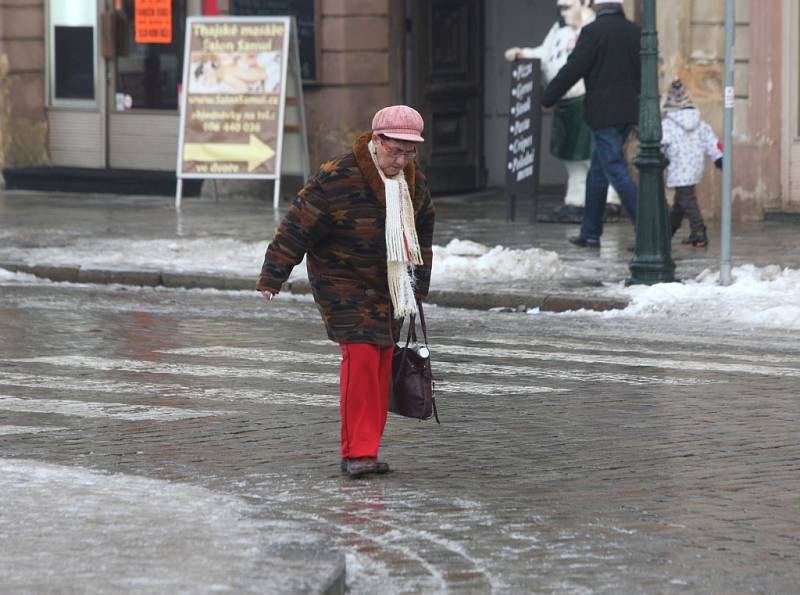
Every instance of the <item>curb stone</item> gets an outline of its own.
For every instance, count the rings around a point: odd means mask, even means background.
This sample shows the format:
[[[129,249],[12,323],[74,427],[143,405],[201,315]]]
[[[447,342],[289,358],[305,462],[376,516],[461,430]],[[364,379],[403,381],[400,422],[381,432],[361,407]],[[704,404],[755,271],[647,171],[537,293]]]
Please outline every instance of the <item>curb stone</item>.
[[[580,310],[604,311],[625,309],[629,304],[626,300],[610,298],[594,297],[582,297],[566,295],[549,295],[544,298],[540,311],[556,312],[560,312]]]
[[[249,278],[199,273],[198,274],[188,273],[161,272],[161,285],[173,288],[202,289],[222,289],[232,290],[236,289],[255,290],[255,279]]]
[[[79,269],[77,280],[80,283],[107,284],[116,284],[138,286],[155,286],[161,284],[161,273],[157,271],[125,271],[94,269]]]
[[[79,267],[60,267],[32,266],[30,272],[34,275],[38,277],[48,278],[54,281],[63,282],[69,282],[74,283],[78,282],[79,272],[80,271]]]
[[[493,308],[529,309],[539,307],[544,299],[540,296],[519,293],[497,294],[434,290],[429,292],[426,302],[446,307],[455,307],[471,309],[489,310]]]
[[[232,290],[255,290],[255,278],[230,275],[220,275],[197,273],[178,273],[162,271],[130,271],[95,269],[84,269],[74,266],[27,265],[16,263],[0,263],[0,268],[13,272],[29,273],[39,277],[61,282],[105,284],[115,284],[152,287],[161,286],[172,288]],[[485,310],[500,308],[523,311],[535,308],[548,312],[562,312],[580,310],[604,311],[623,309],[629,304],[623,299],[553,294],[500,293],[475,293],[456,291],[432,290],[425,302],[445,307]],[[311,289],[308,280],[286,282],[284,292],[294,294],[311,294]]]

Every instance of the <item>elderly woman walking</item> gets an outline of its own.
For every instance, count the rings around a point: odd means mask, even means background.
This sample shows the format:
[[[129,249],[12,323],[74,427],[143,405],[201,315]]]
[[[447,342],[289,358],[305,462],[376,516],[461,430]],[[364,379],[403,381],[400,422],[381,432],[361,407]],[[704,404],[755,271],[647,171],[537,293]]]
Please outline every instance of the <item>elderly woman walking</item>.
[[[277,294],[292,270],[306,255],[309,280],[329,338],[339,344],[342,356],[340,381],[341,469],[351,477],[388,472],[390,466],[376,458],[387,418],[393,348],[398,339],[403,317],[417,312],[417,301],[428,295],[432,258],[432,242],[435,213],[425,177],[415,165],[418,143],[422,142],[423,119],[417,111],[403,104],[380,109],[373,118],[372,129],[357,137],[351,151],[323,163],[318,172],[307,181],[278,228],[268,248],[256,288],[269,300]]]

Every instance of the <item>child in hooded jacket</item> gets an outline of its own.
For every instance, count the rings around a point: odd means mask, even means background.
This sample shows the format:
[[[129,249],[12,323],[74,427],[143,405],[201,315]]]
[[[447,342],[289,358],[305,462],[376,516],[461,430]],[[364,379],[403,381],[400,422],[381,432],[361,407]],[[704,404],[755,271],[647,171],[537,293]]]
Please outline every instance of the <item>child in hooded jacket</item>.
[[[670,161],[666,171],[666,186],[675,189],[674,202],[669,215],[671,230],[673,237],[681,225],[684,217],[688,218],[690,226],[690,235],[681,242],[694,247],[705,247],[708,243],[705,224],[697,200],[695,188],[702,178],[704,170],[704,159],[706,155],[713,160],[717,168],[722,169],[722,154],[719,141],[709,124],[703,120],[699,111],[691,102],[687,91],[681,80],[675,79],[668,91],[664,105],[665,116],[662,122],[662,151]]]

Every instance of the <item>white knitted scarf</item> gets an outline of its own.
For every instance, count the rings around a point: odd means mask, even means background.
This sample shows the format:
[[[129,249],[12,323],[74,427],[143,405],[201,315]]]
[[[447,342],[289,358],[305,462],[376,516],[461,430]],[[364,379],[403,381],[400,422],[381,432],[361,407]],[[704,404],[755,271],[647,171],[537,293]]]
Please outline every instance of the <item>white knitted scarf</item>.
[[[387,251],[388,282],[395,318],[400,318],[418,312],[414,291],[415,281],[414,266],[423,264],[415,224],[413,206],[407,182],[403,170],[391,178],[387,177],[379,166],[374,142],[370,141],[368,147],[377,170],[384,184],[386,208],[385,238]]]

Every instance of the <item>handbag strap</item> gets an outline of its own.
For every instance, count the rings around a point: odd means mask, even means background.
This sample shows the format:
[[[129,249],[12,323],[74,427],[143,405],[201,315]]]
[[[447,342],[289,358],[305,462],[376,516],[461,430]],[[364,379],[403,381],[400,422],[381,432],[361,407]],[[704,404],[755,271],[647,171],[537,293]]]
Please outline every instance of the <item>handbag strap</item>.
[[[405,347],[408,347],[411,342],[417,343],[416,324],[416,314],[410,314],[409,319],[409,327]],[[422,304],[422,302],[418,301],[417,302],[420,324],[422,330],[425,346],[427,347],[428,343],[426,326]]]
[[[407,348],[412,341],[412,339],[415,344],[417,341],[415,326],[415,315],[411,314],[409,317],[409,325],[405,347]]]
[[[426,347],[428,343],[426,325],[425,321],[423,309],[422,302],[418,300],[417,303],[420,321],[421,326],[424,340]],[[412,321],[413,323],[413,318]],[[415,339],[416,341],[416,336]]]

